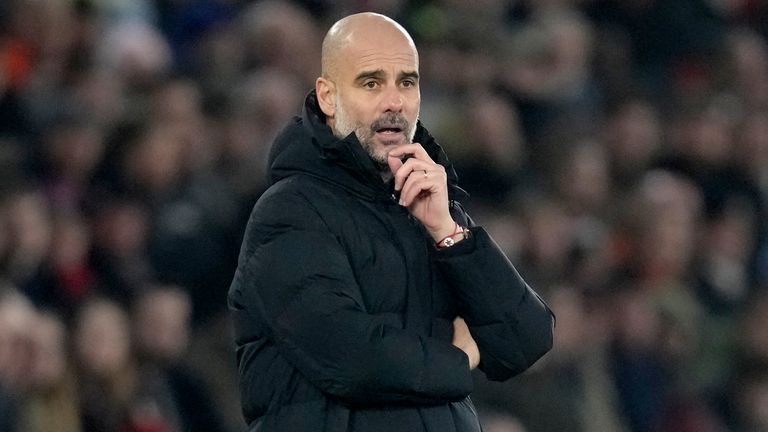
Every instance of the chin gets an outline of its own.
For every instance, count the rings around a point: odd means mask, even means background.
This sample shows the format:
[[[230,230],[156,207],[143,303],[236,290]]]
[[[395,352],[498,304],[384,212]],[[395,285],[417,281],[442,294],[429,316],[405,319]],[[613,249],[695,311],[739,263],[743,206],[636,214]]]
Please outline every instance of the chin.
[[[388,166],[388,152],[387,150],[383,150],[374,153],[370,155],[372,159],[376,162],[380,164],[383,164]]]
[[[390,150],[397,146],[409,143],[409,140],[404,136],[401,137],[384,140],[378,139],[376,137],[366,140],[362,140],[361,143],[371,158],[378,163],[388,166],[388,154]]]
[[[386,163],[388,157],[389,151],[396,147],[396,146],[405,143],[402,141],[387,141],[389,142],[377,145],[374,151],[369,153],[371,157],[378,161]]]

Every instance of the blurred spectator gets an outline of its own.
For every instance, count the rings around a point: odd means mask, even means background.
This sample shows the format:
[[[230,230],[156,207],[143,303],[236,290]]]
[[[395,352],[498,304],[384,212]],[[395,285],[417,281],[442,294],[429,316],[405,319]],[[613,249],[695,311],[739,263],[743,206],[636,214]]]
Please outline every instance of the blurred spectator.
[[[90,226],[77,216],[63,214],[54,216],[52,227],[52,244],[45,262],[41,270],[39,283],[32,289],[28,290],[28,294],[36,304],[46,308],[54,309],[69,317],[81,302],[95,291],[97,282],[95,274],[89,261],[89,251],[91,247],[91,237]]]
[[[586,89],[589,77],[589,64],[591,48],[591,29],[581,16],[563,4],[558,7],[548,7],[538,4],[534,8],[534,12],[519,30],[511,42],[510,50],[511,58],[507,59],[509,68],[506,85],[523,99],[556,102],[567,102],[579,97]]]
[[[110,28],[95,48],[96,58],[107,70],[114,72],[118,78],[125,81],[130,88],[143,89],[169,73],[171,66],[171,51],[166,41],[156,29],[148,24],[136,21],[123,23]]]
[[[610,276],[611,271],[608,247],[610,227],[606,221],[615,216],[613,197],[614,185],[611,181],[608,151],[603,144],[588,138],[583,138],[562,152],[562,159],[554,163],[559,166],[552,176],[553,188],[558,202],[562,203],[571,231],[566,250],[564,272],[561,277],[587,289],[595,287],[605,282]]]
[[[301,104],[306,91],[296,77],[276,69],[262,69],[244,77],[242,81],[232,88],[227,115],[219,120],[223,133],[221,170],[229,183],[246,203],[245,211],[249,214],[252,206],[256,199],[266,188],[266,168],[269,145],[284,125],[284,120],[296,114],[296,107]]]
[[[232,84],[241,78],[247,71],[245,66],[246,62],[246,47],[235,25],[212,25],[210,29],[206,30],[197,43],[192,44],[187,40],[182,41],[191,52],[185,55],[191,58],[186,62],[191,63],[189,75],[194,77],[197,84],[207,93],[215,97],[220,97],[232,90]],[[179,36],[184,39],[189,38],[183,33]],[[184,63],[178,67],[184,71]],[[179,62],[185,62],[183,57]],[[183,51],[180,55],[184,56]]]
[[[42,192],[27,187],[23,187],[10,195],[5,204],[6,208],[9,240],[8,245],[9,254],[4,263],[3,274],[23,292],[29,292],[41,290],[43,268],[51,243],[53,232],[52,218],[49,207]]]
[[[753,286],[750,268],[756,245],[757,220],[753,209],[745,202],[737,200],[730,200],[719,213],[708,220],[702,236],[697,271],[700,287],[699,295],[713,313],[731,314],[739,310],[749,295]]]
[[[231,238],[242,228],[232,226],[240,221],[234,192],[222,179],[205,164],[206,158],[195,160],[188,148],[196,145],[191,142],[201,137],[191,135],[179,125],[172,122],[154,124],[140,131],[126,143],[118,164],[117,187],[119,191],[141,200],[149,212],[149,225],[146,240],[149,263],[156,276],[164,282],[179,284],[190,289],[194,306],[195,323],[200,324],[212,316],[224,311],[225,304],[224,294],[234,266],[233,256],[237,250]],[[203,249],[208,253],[199,254]]]
[[[717,220],[736,207],[743,207],[747,218],[754,217],[758,220],[765,220],[765,202],[757,183],[753,181],[750,172],[740,167],[737,149],[737,114],[725,101],[709,100],[701,105],[693,105],[690,110],[683,110],[670,126],[670,143],[672,150],[668,156],[660,161],[659,165],[684,175],[691,179],[699,189],[703,198],[704,214],[708,219]],[[754,263],[757,244],[745,246],[746,261]],[[755,280],[755,272],[747,270],[744,290],[751,289]],[[759,242],[765,227],[756,224],[749,229]]]
[[[503,84],[520,106],[523,125],[532,143],[542,144],[547,128],[565,119],[571,122],[591,123],[598,114],[597,106],[598,96],[595,90],[590,65],[593,49],[592,29],[578,11],[566,5],[555,7],[543,7],[535,10],[516,32],[502,51],[502,68],[499,78]],[[537,157],[532,160],[535,165],[543,165],[556,149],[544,149],[534,152]]]
[[[768,411],[766,411],[766,403],[768,395],[768,338],[763,330],[768,316],[768,298],[764,291],[750,299],[750,303],[739,320],[736,356],[732,364],[729,384],[725,389],[723,396],[724,411],[730,428],[735,431],[754,431],[765,430],[768,426]]]
[[[73,356],[78,369],[78,382],[81,405],[81,419],[84,432],[103,432],[128,430],[135,425],[133,421],[142,422],[144,418],[133,412],[139,385],[135,359],[131,348],[129,319],[125,311],[116,303],[103,299],[93,299],[83,304],[79,309],[74,321],[73,336]]]
[[[618,394],[610,378],[611,371],[608,359],[609,321],[604,310],[591,311],[584,297],[572,286],[560,284],[551,288],[547,296],[558,318],[555,334],[555,349],[545,360],[530,372],[505,383],[488,382],[476,375],[477,388],[473,399],[486,420],[484,424],[500,431],[525,429],[545,432],[566,430],[573,431],[583,431],[608,430],[618,432],[627,430],[619,407]]]
[[[158,14],[157,22],[167,39],[174,53],[175,68],[179,71],[197,76],[205,87],[223,84],[212,82],[214,77],[223,78],[221,74],[212,71],[232,72],[231,67],[242,68],[239,57],[239,43],[233,37],[232,23],[241,11],[245,2],[234,0],[207,0],[185,1],[160,0],[153,2]],[[233,52],[238,53],[233,57],[227,56]],[[235,58],[235,64],[228,63]],[[203,71],[214,72],[209,75]],[[212,57],[206,53],[214,53]]]
[[[5,430],[14,432],[18,429],[20,416],[19,412],[21,402],[30,385],[28,378],[30,375],[33,356],[33,344],[32,327],[36,313],[25,297],[8,286],[2,286],[0,293],[0,425]]]
[[[50,127],[45,136],[42,145],[44,169],[42,175],[49,201],[53,209],[60,212],[75,212],[80,211],[86,202],[92,177],[104,154],[104,144],[101,130],[84,118],[65,118]]]
[[[599,27],[620,30],[625,38],[631,62],[631,72],[638,85],[655,97],[662,98],[670,91],[696,92],[707,86],[712,78],[713,71],[707,59],[717,52],[723,39],[724,24],[712,13],[712,2],[704,0],[684,0],[673,2],[658,0],[649,0],[628,2],[612,0],[597,0],[590,3],[589,12]]]
[[[768,197],[768,111],[754,111],[746,114],[738,130],[735,155],[739,167],[744,170],[751,180],[751,182],[759,188],[760,192],[763,197]]]
[[[560,166],[555,171],[554,187],[560,200],[564,203],[569,213],[576,219],[602,216],[611,194],[611,185],[609,175],[609,165],[607,153],[604,146],[600,143],[587,140],[572,143],[569,148],[563,151],[564,156],[560,162]]]
[[[178,126],[159,123],[151,123],[127,146],[121,160],[120,172],[121,188],[137,196],[151,204],[160,203],[172,196],[183,186],[185,138],[183,131],[179,130]]]
[[[191,313],[191,303],[189,297],[180,287],[156,285],[150,285],[143,288],[134,301],[132,319],[136,349],[142,359],[158,366],[172,366],[179,363],[186,351],[190,335]]]
[[[650,102],[639,99],[627,99],[609,109],[603,130],[605,145],[610,161],[610,169],[613,183],[621,193],[627,193],[642,177],[660,155],[662,144],[662,126],[658,111]]]
[[[220,418],[226,430],[231,431],[238,431],[242,429],[243,419],[242,406],[240,402],[240,393],[236,390],[239,382],[239,376],[237,368],[233,366],[233,360],[236,355],[235,349],[231,342],[234,335],[233,323],[228,315],[222,314],[209,320],[206,325],[194,328],[191,334],[190,343],[185,362],[190,368],[203,382],[203,386],[210,390],[214,404],[215,410],[221,413]]]
[[[695,425],[703,421],[707,430],[720,430],[716,421],[703,419],[713,418],[711,401],[704,396],[708,383],[702,375],[702,368],[711,358],[702,354],[704,337],[701,329],[708,328],[707,315],[693,284],[692,265],[694,261],[696,233],[700,228],[703,212],[701,196],[693,184],[684,178],[667,172],[651,171],[637,190],[637,200],[629,215],[633,222],[634,251],[623,278],[623,289],[617,302],[612,357],[614,364],[614,378],[621,398],[622,408],[633,430],[697,430]]]
[[[730,87],[735,91],[743,105],[748,109],[766,109],[768,105],[768,43],[765,38],[745,29],[736,29],[728,35],[726,49],[729,56],[729,63],[724,71],[728,76]]]
[[[77,432],[81,431],[79,398],[75,379],[68,357],[68,344],[65,324],[57,315],[49,313],[37,313],[32,327],[33,337],[33,356],[30,368],[30,387],[21,404],[18,431],[33,432]]]
[[[98,206],[95,212],[93,225],[93,247],[91,251],[91,263],[99,281],[99,287],[104,294],[124,305],[130,304],[136,293],[144,283],[154,279],[154,273],[147,252],[147,247],[149,224],[149,213],[145,206],[137,200],[112,198]]]
[[[761,365],[743,365],[734,379],[732,401],[735,414],[733,431],[760,431],[768,429],[768,413],[765,408],[768,401],[768,367]]]
[[[570,269],[571,252],[574,245],[574,226],[563,204],[549,197],[539,196],[533,196],[522,204],[525,227],[524,231],[526,236],[523,245],[521,260],[518,264],[520,271],[525,273],[528,282],[546,292],[549,286],[566,278]]]
[[[485,91],[478,91],[468,97],[461,116],[464,120],[459,128],[447,129],[445,135],[450,138],[446,143],[449,152],[457,158],[456,169],[461,172],[462,187],[466,189],[473,198],[473,204],[496,201],[500,197],[510,199],[517,197],[532,180],[530,172],[526,170],[526,145],[518,114],[514,106],[504,99]]]
[[[191,303],[188,294],[176,286],[148,286],[138,295],[133,308],[132,321],[134,329],[135,344],[139,359],[139,388],[137,396],[144,407],[151,407],[155,410],[159,420],[166,425],[164,430],[172,431],[176,430],[210,432],[224,431],[216,411],[210,408],[215,405],[202,381],[193,374],[184,364],[186,351],[191,329]]]
[[[314,85],[314,81],[320,73],[318,69],[320,48],[322,36],[317,24],[306,10],[292,2],[275,0],[265,0],[251,4],[242,14],[241,35],[245,42],[246,65],[250,68],[274,68],[297,76],[307,88]]]

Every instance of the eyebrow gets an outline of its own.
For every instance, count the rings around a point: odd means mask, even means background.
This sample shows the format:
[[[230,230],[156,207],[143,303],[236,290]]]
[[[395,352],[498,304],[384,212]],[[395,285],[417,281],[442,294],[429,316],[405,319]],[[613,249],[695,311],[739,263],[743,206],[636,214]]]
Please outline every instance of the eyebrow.
[[[415,71],[410,71],[412,72],[401,72],[399,75],[399,79],[402,80],[406,78],[411,78],[415,80],[419,80],[419,73]]]
[[[378,70],[366,71],[362,71],[355,77],[355,81],[362,81],[369,78],[382,79],[386,76],[386,72],[382,69],[376,69]],[[411,71],[409,72],[401,72],[398,76],[398,80],[402,80],[406,78],[419,79],[419,73],[415,71]]]

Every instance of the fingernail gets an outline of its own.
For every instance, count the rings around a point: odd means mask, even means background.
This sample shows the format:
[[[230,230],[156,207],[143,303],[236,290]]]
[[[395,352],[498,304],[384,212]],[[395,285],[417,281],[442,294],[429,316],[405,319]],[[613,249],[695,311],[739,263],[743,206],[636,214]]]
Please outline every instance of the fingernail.
[[[405,204],[403,200],[401,198],[399,201],[399,205],[404,206]]]

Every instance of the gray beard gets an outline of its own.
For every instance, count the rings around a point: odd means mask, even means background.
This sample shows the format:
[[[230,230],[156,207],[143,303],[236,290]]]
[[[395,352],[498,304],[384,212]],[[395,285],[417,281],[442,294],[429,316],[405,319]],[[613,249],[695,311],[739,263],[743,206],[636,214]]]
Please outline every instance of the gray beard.
[[[399,114],[393,113],[388,113],[381,116],[371,125],[368,126],[361,123],[353,123],[347,114],[338,96],[336,98],[336,106],[335,121],[333,131],[335,136],[340,139],[345,137],[354,132],[359,142],[370,158],[373,161],[374,165],[385,181],[392,177],[386,155],[378,155],[373,143],[375,131],[381,128],[381,123],[395,123],[405,131],[408,143],[411,143],[415,134],[415,126],[410,125],[408,121]]]

